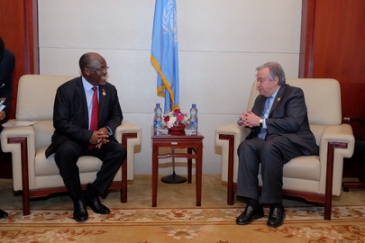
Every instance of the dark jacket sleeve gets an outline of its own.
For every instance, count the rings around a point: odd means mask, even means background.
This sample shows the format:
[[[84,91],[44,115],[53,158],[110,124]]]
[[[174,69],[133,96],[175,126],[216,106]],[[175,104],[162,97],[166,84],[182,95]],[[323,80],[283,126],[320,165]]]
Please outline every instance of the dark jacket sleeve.
[[[12,76],[15,64],[15,58],[14,54],[7,49],[5,48],[3,57],[0,61],[0,98],[5,98],[4,106],[5,105],[4,111],[6,115],[7,114],[9,109],[11,96],[13,91],[12,86]],[[0,123],[0,133],[2,132],[3,128],[2,124]],[[4,120],[0,122],[2,122],[6,121]]]
[[[0,63],[0,98],[6,98],[5,103],[4,103],[6,106],[4,110],[6,114],[7,113],[9,108],[10,100],[13,89],[12,88],[12,76],[15,65],[15,58],[14,54],[9,51],[9,50],[5,48],[4,55],[1,60]]]
[[[106,85],[102,86],[99,87],[99,102],[100,110],[99,108],[100,120],[100,127],[104,127],[106,126],[110,128],[114,134],[117,127],[121,124],[123,119],[123,115],[118,96],[117,91],[114,85],[107,83]]]

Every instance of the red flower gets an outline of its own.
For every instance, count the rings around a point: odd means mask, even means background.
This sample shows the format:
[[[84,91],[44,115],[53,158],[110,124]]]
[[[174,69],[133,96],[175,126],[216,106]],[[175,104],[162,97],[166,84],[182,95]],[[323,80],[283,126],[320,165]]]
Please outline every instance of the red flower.
[[[180,111],[180,109],[176,109],[164,115],[163,118],[163,125],[169,128],[173,127],[177,127],[183,125],[188,125],[189,123],[188,118],[185,114]]]
[[[184,120],[184,115],[180,113],[178,113],[177,116],[177,120],[180,121]]]

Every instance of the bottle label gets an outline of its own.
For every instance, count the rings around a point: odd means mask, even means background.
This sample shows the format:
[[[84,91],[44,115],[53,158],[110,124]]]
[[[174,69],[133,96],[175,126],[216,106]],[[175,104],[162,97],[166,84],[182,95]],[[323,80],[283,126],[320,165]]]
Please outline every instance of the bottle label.
[[[195,121],[190,121],[190,127],[193,128],[197,128],[198,126],[197,122]]]
[[[154,127],[157,128],[161,126],[161,122],[162,121],[156,120],[154,122]]]

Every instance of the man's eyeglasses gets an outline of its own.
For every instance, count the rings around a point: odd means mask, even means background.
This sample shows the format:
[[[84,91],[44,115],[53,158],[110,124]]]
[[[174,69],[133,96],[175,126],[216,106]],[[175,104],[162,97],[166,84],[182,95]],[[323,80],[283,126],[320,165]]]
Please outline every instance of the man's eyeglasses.
[[[101,68],[87,67],[85,68],[93,69],[91,70],[96,71],[100,73],[103,72],[107,71],[109,68],[107,65],[105,68]]]

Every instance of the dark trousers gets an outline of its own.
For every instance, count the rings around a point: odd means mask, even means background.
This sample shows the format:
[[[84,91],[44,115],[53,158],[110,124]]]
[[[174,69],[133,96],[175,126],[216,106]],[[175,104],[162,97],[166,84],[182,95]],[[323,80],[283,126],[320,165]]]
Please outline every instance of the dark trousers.
[[[261,203],[267,204],[282,203],[283,165],[293,158],[303,155],[299,148],[294,145],[287,138],[280,136],[270,136],[266,141],[259,138],[254,138],[243,141],[240,145],[237,152],[239,157],[239,162],[237,184],[237,196],[259,200],[259,183],[258,176],[261,162],[261,173],[263,184],[261,194]]]
[[[88,147],[83,147],[78,143],[70,140],[59,145],[55,153],[55,161],[59,169],[64,182],[73,200],[78,200],[82,199],[82,191],[79,173],[79,169],[76,163],[79,157],[87,155],[98,157],[103,162],[101,167],[97,174],[95,181],[92,184],[93,188],[99,192],[99,195],[104,195],[109,187],[114,177],[127,155],[127,150],[123,145],[115,141],[111,141],[107,144],[103,144],[100,149],[95,148],[89,151]]]

